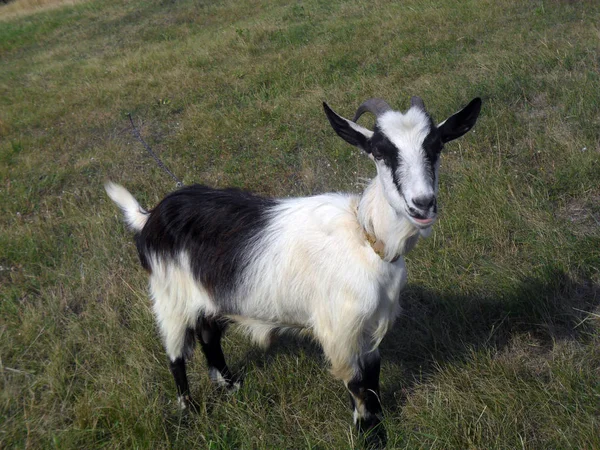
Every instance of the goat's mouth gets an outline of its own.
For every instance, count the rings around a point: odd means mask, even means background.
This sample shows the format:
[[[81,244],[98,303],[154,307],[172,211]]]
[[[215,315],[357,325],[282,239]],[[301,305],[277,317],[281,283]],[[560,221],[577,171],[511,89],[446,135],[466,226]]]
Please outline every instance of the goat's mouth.
[[[423,229],[427,228],[433,225],[437,217],[437,202],[435,197],[422,207],[416,207],[410,204],[402,194],[404,202],[404,214],[412,224],[418,228]]]
[[[431,225],[434,222],[435,218],[419,219],[421,218],[412,217],[412,219],[420,225],[427,226]]]
[[[425,228],[430,227],[435,221],[436,217],[435,213],[432,217],[425,217],[421,215],[413,214],[409,213],[408,216],[410,221],[414,224],[419,228]]]

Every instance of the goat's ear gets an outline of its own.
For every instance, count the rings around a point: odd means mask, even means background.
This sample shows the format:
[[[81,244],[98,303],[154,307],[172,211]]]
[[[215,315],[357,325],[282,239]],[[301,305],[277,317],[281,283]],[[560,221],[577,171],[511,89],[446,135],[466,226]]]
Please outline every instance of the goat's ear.
[[[439,125],[438,128],[441,134],[441,138],[443,143],[449,142],[462,136],[470,130],[475,125],[481,109],[482,102],[480,98],[475,98],[464,108],[450,117]]]
[[[373,132],[339,115],[330,108],[328,104],[324,102],[323,106],[328,119],[332,127],[340,137],[350,144],[358,147],[370,154],[370,147],[368,141],[372,136]]]

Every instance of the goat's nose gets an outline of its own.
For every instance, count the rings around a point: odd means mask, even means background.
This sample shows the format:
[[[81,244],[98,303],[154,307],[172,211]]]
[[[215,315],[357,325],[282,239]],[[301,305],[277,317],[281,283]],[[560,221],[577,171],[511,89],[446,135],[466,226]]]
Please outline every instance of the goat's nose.
[[[427,210],[429,209],[434,205],[435,201],[435,196],[433,195],[425,195],[417,197],[416,197],[412,199],[413,204],[417,207],[423,210]]]

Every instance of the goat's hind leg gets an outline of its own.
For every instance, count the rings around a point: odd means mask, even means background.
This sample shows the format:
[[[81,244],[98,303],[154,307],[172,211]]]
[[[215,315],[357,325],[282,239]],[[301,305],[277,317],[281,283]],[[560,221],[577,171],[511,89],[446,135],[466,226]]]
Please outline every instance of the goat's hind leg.
[[[195,344],[194,329],[183,327],[171,327],[167,332],[163,323],[163,332],[165,339],[167,354],[170,360],[169,366],[175,382],[177,391],[178,404],[182,410],[190,409],[194,411],[198,411],[198,405],[191,397],[186,370],[186,359],[191,358]]]
[[[240,386],[239,381],[235,380],[226,364],[221,345],[221,339],[227,325],[226,320],[218,317],[209,317],[202,315],[198,320],[196,330],[197,336],[207,361],[211,381],[219,386],[223,387],[229,391],[236,391]]]

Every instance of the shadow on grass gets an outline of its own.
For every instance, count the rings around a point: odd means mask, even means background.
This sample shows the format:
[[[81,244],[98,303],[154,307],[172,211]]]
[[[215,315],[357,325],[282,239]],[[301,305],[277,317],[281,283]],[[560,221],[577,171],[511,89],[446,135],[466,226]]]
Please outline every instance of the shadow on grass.
[[[420,286],[409,285],[402,294],[403,313],[381,344],[382,359],[396,364],[402,368],[402,374],[385,374],[386,382],[382,388],[383,403],[392,410],[401,408],[408,393],[414,385],[428,379],[445,363],[465,361],[473,351],[485,350],[500,351],[509,345],[515,335],[528,335],[536,343],[535,350],[538,354],[551,351],[554,342],[565,340],[585,341],[591,334],[593,325],[585,319],[600,305],[600,286],[584,281],[576,281],[563,271],[554,270],[547,273],[540,279],[527,279],[499,294],[486,297],[451,295],[441,294]]]

